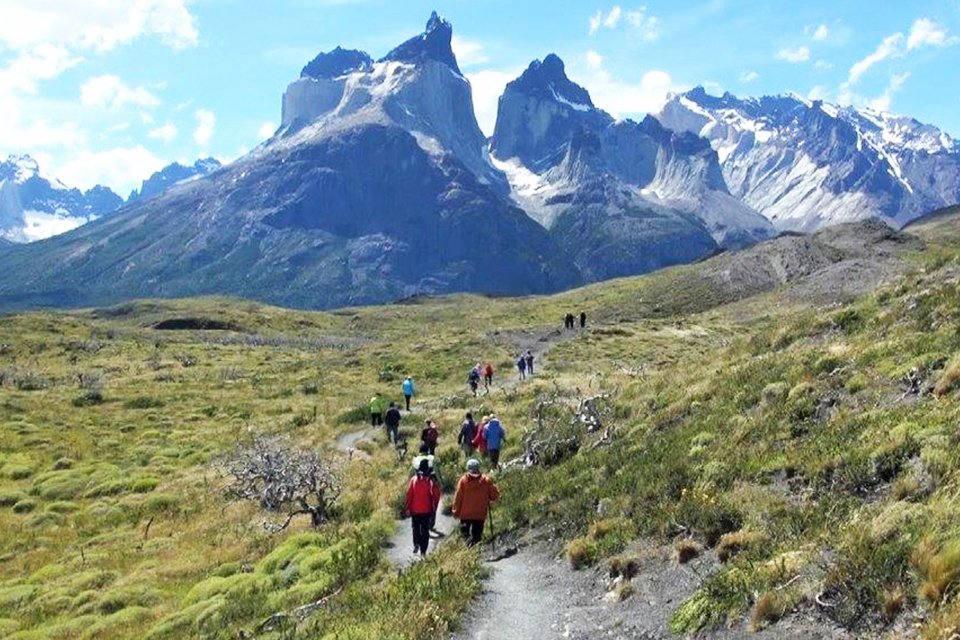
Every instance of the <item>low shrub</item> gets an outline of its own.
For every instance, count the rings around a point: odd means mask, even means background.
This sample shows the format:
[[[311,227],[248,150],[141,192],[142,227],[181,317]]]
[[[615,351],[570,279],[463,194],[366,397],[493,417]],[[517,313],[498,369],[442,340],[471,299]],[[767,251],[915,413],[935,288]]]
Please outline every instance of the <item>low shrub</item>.
[[[686,564],[699,556],[702,552],[702,546],[695,541],[689,538],[685,538],[675,542],[674,547],[675,556],[679,564]]]

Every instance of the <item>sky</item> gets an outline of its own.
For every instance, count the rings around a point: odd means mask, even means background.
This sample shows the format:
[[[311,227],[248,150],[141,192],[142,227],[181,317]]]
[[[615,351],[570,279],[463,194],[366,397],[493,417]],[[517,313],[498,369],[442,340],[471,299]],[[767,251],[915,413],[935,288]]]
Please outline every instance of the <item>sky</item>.
[[[0,155],[31,154],[44,172],[80,189],[103,183],[124,196],[154,171],[176,160],[185,164],[210,155],[229,162],[269,138],[279,121],[282,92],[311,58],[338,45],[365,50],[377,59],[402,41],[421,32],[433,8],[454,24],[454,51],[473,88],[475,108],[482,130],[491,134],[502,88],[531,62],[553,52],[565,60],[569,77],[589,90],[596,105],[619,117],[639,118],[658,109],[668,94],[701,85],[714,94],[728,91],[742,97],[792,92],[810,98],[910,115],[960,138],[960,0],[919,0],[887,2],[868,0],[745,1],[741,0],[649,0],[644,3],[601,1],[521,0],[217,0],[0,0]]]

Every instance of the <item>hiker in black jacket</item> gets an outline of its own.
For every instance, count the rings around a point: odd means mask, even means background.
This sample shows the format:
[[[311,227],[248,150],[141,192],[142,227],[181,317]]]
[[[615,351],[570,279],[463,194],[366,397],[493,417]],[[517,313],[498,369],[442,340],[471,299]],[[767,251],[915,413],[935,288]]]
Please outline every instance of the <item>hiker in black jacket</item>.
[[[458,436],[458,443],[468,459],[472,457],[475,451],[473,443],[476,436],[477,426],[471,413],[467,412]]]
[[[396,445],[399,434],[399,428],[402,417],[401,413],[395,402],[390,402],[389,407],[385,414],[384,419],[388,439],[391,444]]]

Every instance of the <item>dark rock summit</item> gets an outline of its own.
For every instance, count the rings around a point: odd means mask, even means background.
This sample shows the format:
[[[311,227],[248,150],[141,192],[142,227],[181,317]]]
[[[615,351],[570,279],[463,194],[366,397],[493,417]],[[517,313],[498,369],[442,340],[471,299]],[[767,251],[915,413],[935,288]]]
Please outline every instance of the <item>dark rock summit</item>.
[[[388,53],[381,61],[395,61],[416,64],[427,59],[439,61],[449,67],[459,75],[461,73],[452,49],[452,25],[447,21],[443,19],[434,11],[427,22],[425,32],[420,35],[406,41]]]
[[[338,47],[327,53],[320,53],[301,70],[301,77],[309,77],[317,79],[326,78],[334,78],[358,71],[369,71],[373,63],[373,59],[365,52],[357,50],[348,50]]]

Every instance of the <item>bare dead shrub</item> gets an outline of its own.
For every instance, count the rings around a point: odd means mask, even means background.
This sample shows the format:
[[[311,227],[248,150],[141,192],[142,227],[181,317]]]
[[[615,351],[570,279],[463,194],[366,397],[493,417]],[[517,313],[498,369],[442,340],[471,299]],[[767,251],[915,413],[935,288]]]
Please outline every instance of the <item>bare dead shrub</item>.
[[[222,469],[230,479],[225,493],[231,499],[257,502],[262,509],[287,517],[283,523],[264,523],[267,529],[275,532],[284,529],[296,515],[309,515],[313,526],[318,527],[326,521],[330,509],[339,497],[342,486],[339,472],[334,463],[321,457],[318,453],[299,449],[283,436],[266,435],[256,437],[251,443],[239,446],[232,454],[221,462]]]

